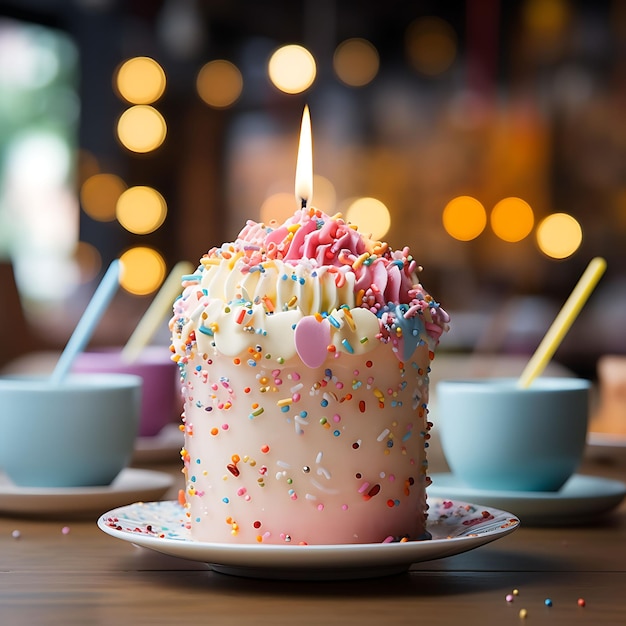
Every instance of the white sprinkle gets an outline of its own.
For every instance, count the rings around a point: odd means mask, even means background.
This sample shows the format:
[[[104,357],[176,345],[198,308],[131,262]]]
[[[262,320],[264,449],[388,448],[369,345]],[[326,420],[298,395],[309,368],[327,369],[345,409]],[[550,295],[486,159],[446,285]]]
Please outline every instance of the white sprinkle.
[[[330,392],[326,392],[323,394],[323,398],[329,402],[334,401],[336,402],[337,401],[337,397],[334,393]]]
[[[384,429],[381,433],[377,438],[377,441],[380,442],[384,440],[386,438],[390,431],[389,429]]]
[[[339,490],[335,489],[330,489],[325,487],[319,483],[314,479],[312,479],[311,482],[315,488],[316,488],[325,493],[330,495],[334,495],[339,493]]]
[[[330,472],[325,468],[320,466],[321,467],[318,467],[316,471],[317,475],[319,475],[323,476],[328,480],[330,480],[331,476]]]

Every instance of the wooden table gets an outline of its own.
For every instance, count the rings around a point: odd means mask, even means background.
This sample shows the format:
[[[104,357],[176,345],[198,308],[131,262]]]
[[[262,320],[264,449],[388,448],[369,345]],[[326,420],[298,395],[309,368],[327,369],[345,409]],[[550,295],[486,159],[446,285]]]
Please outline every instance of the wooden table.
[[[618,510],[593,526],[562,528],[522,528],[493,543],[464,554],[412,566],[408,574],[369,580],[328,582],[268,581],[233,577],[213,572],[204,564],[162,555],[104,535],[92,520],[34,520],[0,517],[0,624],[58,625],[125,624],[210,624],[245,626],[285,624],[402,624],[507,625],[626,625],[626,501]],[[619,460],[611,464],[587,460],[581,471],[616,478],[625,478],[626,464]],[[179,485],[179,465],[174,458],[170,464],[149,467],[177,475],[176,484],[164,498],[174,499]],[[520,593],[511,604],[504,598],[516,588]],[[438,458],[431,459],[432,471],[442,471]],[[545,598],[551,598],[553,607],[544,606]],[[586,607],[577,606],[578,598],[584,598]],[[528,610],[525,620],[520,617],[520,609]],[[20,538],[11,536],[18,529]]]

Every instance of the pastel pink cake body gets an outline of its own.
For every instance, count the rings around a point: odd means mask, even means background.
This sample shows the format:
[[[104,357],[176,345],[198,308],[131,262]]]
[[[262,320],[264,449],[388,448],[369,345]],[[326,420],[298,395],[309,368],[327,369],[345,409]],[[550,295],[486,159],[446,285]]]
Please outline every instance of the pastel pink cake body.
[[[314,210],[300,211],[283,227],[271,228],[249,222],[236,242],[214,249],[202,260],[196,274],[185,279],[183,295],[175,304],[171,324],[173,352],[181,371],[183,397],[185,505],[193,540],[221,543],[324,544],[363,543],[426,538],[427,503],[428,377],[434,348],[449,318],[416,282],[415,265],[407,252],[386,254],[386,245],[369,241],[343,222]],[[334,232],[331,243],[342,239],[342,247],[333,252],[340,261],[322,264],[321,260],[333,258],[325,247],[323,257],[300,244],[297,261],[287,258],[301,229],[310,238],[330,225]],[[377,277],[383,293],[372,291],[372,268],[364,278],[360,263],[368,259],[380,260]],[[402,278],[385,281],[380,271],[395,272]],[[274,255],[275,240],[284,243]]]

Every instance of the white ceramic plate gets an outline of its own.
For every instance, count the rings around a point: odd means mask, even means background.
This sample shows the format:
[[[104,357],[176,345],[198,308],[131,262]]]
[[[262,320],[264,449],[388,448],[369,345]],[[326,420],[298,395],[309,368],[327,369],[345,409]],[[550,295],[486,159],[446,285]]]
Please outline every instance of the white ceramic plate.
[[[0,514],[50,516],[100,514],[103,510],[140,500],[152,500],[160,498],[173,485],[173,478],[167,473],[128,468],[121,472],[111,485],[99,487],[51,488],[19,487],[10,482],[6,476],[0,473]]]
[[[180,462],[180,451],[184,444],[184,437],[177,424],[171,424],[165,426],[157,435],[149,437],[139,437],[136,442],[132,460],[137,463],[155,463]]]
[[[492,508],[429,498],[430,508],[427,528],[434,538],[425,541],[370,544],[312,545],[224,544],[193,541],[186,526],[183,506],[173,501],[138,503],[116,509],[101,516],[97,524],[105,533],[122,540],[172,556],[208,563],[218,572],[247,577],[285,579],[334,579],[363,578],[394,574],[406,571],[412,564],[462,553],[500,538],[515,530],[519,525],[519,520],[507,512]]]
[[[431,474],[432,482],[428,489],[429,496],[440,497],[444,494],[453,499],[464,499],[490,506],[504,508],[511,511],[520,518],[524,526],[535,525],[562,525],[579,524],[594,520],[616,507],[626,495],[626,485],[620,481],[582,475],[573,475],[558,492],[495,491],[476,489],[462,484],[451,473]]]

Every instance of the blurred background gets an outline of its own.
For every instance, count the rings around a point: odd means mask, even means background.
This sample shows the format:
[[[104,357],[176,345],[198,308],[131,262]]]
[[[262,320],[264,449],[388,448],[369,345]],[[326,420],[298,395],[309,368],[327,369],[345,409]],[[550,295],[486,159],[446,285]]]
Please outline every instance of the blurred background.
[[[310,106],[313,130],[314,205],[331,214],[340,211],[395,247],[411,246],[425,286],[452,316],[453,326],[440,348],[455,354],[531,354],[591,258],[600,254],[608,260],[608,271],[556,356],[560,362],[580,375],[594,377],[597,359],[606,353],[626,354],[626,3],[618,0],[471,0],[450,2],[381,0],[0,0],[0,260],[2,288],[0,364],[32,349],[63,347],[109,261],[122,254],[126,269],[123,286],[93,341],[122,346],[172,266],[179,260],[196,261],[209,247],[234,239],[246,220],[283,219],[297,207],[293,189],[300,121],[304,104]]]

